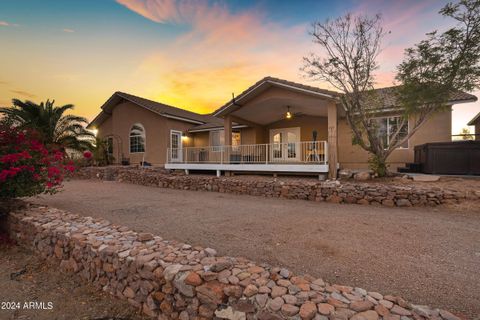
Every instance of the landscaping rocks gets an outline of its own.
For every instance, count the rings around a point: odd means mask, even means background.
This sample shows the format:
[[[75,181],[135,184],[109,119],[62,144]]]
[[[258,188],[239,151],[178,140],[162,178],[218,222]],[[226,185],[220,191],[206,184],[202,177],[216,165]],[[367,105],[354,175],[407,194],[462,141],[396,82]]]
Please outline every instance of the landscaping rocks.
[[[417,186],[406,186],[392,185],[379,182],[362,182],[369,179],[371,174],[367,171],[355,173],[355,182],[343,181],[291,181],[287,182],[274,180],[259,182],[256,178],[246,179],[237,179],[233,177],[221,177],[193,175],[182,175],[170,173],[166,170],[157,168],[113,167],[87,167],[76,170],[76,177],[86,179],[113,179],[117,181],[150,186],[184,190],[211,191],[236,194],[244,194],[274,198],[300,199],[320,202],[343,203],[367,205],[381,205],[389,207],[433,206],[456,203],[466,200],[480,200],[480,192],[473,190],[461,191],[443,189],[421,184]],[[208,256],[216,256],[216,251],[208,247],[205,251]],[[145,234],[139,237],[140,241],[148,241],[149,236]],[[349,173],[347,169],[344,175],[348,177]]]
[[[295,275],[287,269],[258,264],[244,258],[226,257],[217,257],[214,250],[163,239],[159,236],[139,234],[125,227],[117,226],[105,220],[76,215],[52,208],[34,206],[9,213],[6,224],[9,235],[20,244],[32,248],[43,257],[61,266],[62,270],[76,274],[99,289],[126,301],[152,319],[170,319],[191,320],[195,319],[266,320],[292,319],[299,320],[414,320],[459,320],[457,316],[447,311],[411,304],[399,297],[381,294],[347,286],[333,284],[308,276]]]

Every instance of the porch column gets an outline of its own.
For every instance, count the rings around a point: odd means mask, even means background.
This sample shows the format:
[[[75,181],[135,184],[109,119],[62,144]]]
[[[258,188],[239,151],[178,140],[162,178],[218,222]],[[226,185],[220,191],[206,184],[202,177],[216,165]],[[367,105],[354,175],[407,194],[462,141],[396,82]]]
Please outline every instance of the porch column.
[[[226,115],[224,119],[224,144],[227,146],[231,146],[232,144],[232,120],[230,115]]]
[[[222,155],[223,161],[223,163],[230,163],[230,147],[232,144],[232,119],[230,115],[226,115],[224,119],[224,146]]]
[[[337,134],[338,130],[337,125],[338,120],[337,116],[337,107],[335,103],[328,104],[328,157],[329,175],[328,173],[330,179],[337,179],[337,164],[338,160],[337,139]]]

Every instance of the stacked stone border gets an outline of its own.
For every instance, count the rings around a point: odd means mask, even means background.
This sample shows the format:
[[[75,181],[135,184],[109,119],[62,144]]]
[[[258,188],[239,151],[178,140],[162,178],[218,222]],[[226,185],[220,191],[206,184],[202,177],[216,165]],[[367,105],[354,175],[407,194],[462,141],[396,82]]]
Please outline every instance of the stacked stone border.
[[[298,276],[286,269],[253,262],[244,258],[218,257],[214,249],[198,247],[174,241],[169,241],[148,233],[137,233],[126,227],[114,225],[107,220],[81,216],[48,207],[31,206],[11,213],[7,218],[7,225],[10,235],[22,245],[29,247],[51,262],[59,265],[61,270],[77,274],[97,287],[129,303],[153,319],[219,319],[244,320],[248,319],[271,320],[281,319],[324,320],[421,320],[425,319],[460,320],[448,311],[410,304],[400,297],[382,294],[348,286],[332,284],[310,276]]]
[[[77,170],[76,178],[90,179],[111,180],[149,186],[185,190],[208,191],[237,194],[243,194],[276,198],[299,199],[315,201],[325,201],[335,203],[343,203],[367,205],[380,205],[392,207],[431,206],[456,203],[467,200],[480,200],[480,192],[475,190],[463,192],[432,187],[414,186],[399,186],[382,183],[372,183],[329,181],[323,182],[308,181],[304,180],[287,182],[281,181],[260,181],[254,178],[248,179],[237,179],[233,177],[220,177],[201,175],[184,175],[171,173],[163,169],[154,169],[127,167],[88,167]]]

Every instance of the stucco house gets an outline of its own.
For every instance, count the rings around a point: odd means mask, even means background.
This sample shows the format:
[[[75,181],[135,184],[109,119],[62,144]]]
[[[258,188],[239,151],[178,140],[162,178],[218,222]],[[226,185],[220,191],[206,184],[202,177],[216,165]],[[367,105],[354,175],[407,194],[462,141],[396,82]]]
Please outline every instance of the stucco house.
[[[231,171],[278,172],[292,172],[336,175],[338,168],[362,169],[368,167],[368,153],[352,143],[352,134],[339,99],[340,93],[267,76],[259,81],[211,114],[205,115],[199,114],[120,92],[114,93],[101,108],[101,112],[88,126],[98,130],[98,135],[108,141],[109,151],[117,162],[136,164],[144,161],[171,169],[196,170],[216,170],[218,174]],[[413,146],[429,142],[451,141],[451,105],[476,101],[477,97],[460,91],[449,102],[447,108],[430,119],[401,147],[394,151],[388,159],[391,170],[413,160]],[[378,90],[385,104],[385,111],[378,118],[388,140],[388,132],[395,128],[399,113],[391,87]],[[405,135],[409,128],[406,124],[402,130]]]

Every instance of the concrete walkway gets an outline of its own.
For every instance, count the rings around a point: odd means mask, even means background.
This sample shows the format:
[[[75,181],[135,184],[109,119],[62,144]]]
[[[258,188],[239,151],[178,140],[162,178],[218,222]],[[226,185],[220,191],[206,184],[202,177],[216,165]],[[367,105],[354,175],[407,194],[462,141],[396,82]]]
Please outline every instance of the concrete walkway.
[[[440,307],[462,313],[469,317],[480,315],[480,279],[478,275],[480,262],[480,213],[462,213],[430,208],[407,209],[352,205],[339,205],[298,200],[268,199],[259,197],[155,188],[114,182],[84,181],[66,182],[65,190],[57,195],[35,198],[34,202],[41,203],[80,214],[106,218],[115,223],[126,225],[136,230],[156,233],[167,239],[176,239],[192,244],[216,248],[220,254],[244,256],[257,261],[285,266],[298,273],[308,273],[336,283],[362,287],[368,290],[399,295],[416,303]]]

